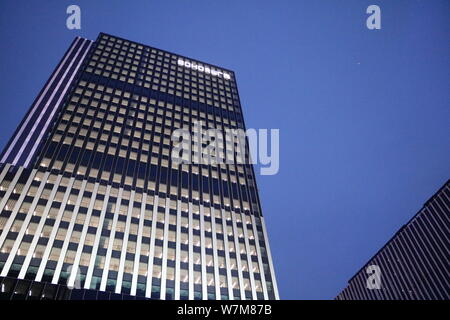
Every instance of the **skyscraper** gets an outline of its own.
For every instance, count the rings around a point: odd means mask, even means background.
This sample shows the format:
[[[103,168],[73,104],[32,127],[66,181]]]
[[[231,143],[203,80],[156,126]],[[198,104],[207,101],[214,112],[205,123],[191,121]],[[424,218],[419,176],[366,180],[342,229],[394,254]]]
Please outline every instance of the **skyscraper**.
[[[371,258],[369,262],[350,279],[347,287],[337,296],[337,300],[450,300],[450,265],[448,257],[450,245],[449,237],[450,223],[450,181],[447,181],[441,189],[425,203],[422,209],[389,240],[384,247]]]
[[[184,128],[195,134],[196,128],[245,129],[234,72],[189,58],[102,33],[93,41],[76,37],[0,156],[0,296],[6,299],[76,298],[83,299],[115,299],[138,297],[158,299],[279,299],[264,219],[261,210],[253,167],[247,162],[208,164],[200,163],[180,164],[173,160],[172,131]],[[219,152],[236,157],[248,157],[233,151],[234,141],[218,138]],[[194,142],[192,154],[197,154],[201,147]]]

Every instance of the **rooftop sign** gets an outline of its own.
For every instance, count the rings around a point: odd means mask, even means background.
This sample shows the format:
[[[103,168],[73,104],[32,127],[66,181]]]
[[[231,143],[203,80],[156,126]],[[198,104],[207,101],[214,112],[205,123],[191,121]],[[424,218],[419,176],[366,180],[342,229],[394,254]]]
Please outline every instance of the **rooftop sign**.
[[[206,73],[206,74],[210,74],[214,76],[222,77],[227,80],[230,80],[231,78],[230,74],[229,74],[225,72],[219,71],[206,66],[201,65],[194,62],[190,62],[184,60],[180,58],[178,60],[178,65],[195,70]]]

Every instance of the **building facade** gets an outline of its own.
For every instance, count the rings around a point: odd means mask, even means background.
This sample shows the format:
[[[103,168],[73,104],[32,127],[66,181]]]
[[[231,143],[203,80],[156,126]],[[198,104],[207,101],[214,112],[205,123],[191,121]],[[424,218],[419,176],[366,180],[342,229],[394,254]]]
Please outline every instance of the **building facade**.
[[[175,129],[186,128],[194,135],[198,129],[245,129],[234,72],[222,68],[107,34],[100,33],[96,41],[76,38],[38,96],[0,156],[0,277],[2,298],[45,298],[44,288],[51,288],[68,287],[94,294],[97,299],[107,294],[156,299],[279,299],[264,219],[261,210],[253,167],[247,162],[207,164],[180,164],[172,160],[172,134]],[[247,153],[241,154],[233,150],[234,141],[219,137],[217,146],[221,154],[247,158]],[[201,152],[201,147],[193,143],[192,155]],[[63,299],[71,291],[64,290]]]
[[[359,271],[350,280],[347,286],[335,299],[340,300],[450,300],[450,262],[449,258],[450,242],[450,181],[448,181],[433,197],[428,200],[420,211],[392,237],[384,247]],[[377,277],[378,285],[374,286],[372,280],[374,280],[373,275]],[[372,267],[376,265],[377,271]],[[379,276],[373,273],[379,272]]]

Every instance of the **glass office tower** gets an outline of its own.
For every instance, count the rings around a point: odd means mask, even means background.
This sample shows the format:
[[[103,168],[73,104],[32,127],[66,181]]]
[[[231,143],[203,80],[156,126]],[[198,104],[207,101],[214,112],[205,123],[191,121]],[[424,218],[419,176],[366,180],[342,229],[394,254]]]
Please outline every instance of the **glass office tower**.
[[[135,297],[159,299],[279,299],[264,220],[261,210],[252,164],[180,164],[172,160],[172,131],[186,127],[191,133],[199,122],[202,128],[245,129],[234,72],[215,66],[117,37],[101,33],[96,41],[76,38],[13,135],[0,157],[0,269],[1,297],[35,299],[47,298],[116,299]],[[219,140],[220,152],[233,155],[233,141]]]

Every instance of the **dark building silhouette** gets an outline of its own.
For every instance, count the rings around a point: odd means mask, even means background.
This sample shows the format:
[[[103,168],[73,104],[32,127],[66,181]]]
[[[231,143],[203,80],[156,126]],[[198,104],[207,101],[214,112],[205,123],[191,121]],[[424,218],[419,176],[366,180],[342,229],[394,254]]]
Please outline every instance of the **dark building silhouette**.
[[[450,237],[450,182],[448,182],[432,197],[428,200],[420,211],[391,238],[383,248],[371,258],[369,262],[350,279],[347,286],[335,299],[340,300],[450,300],[450,265],[449,261]],[[374,288],[369,279],[369,289],[367,284],[369,277],[374,274],[372,269],[366,270],[371,266],[379,266],[380,282],[379,289]]]

